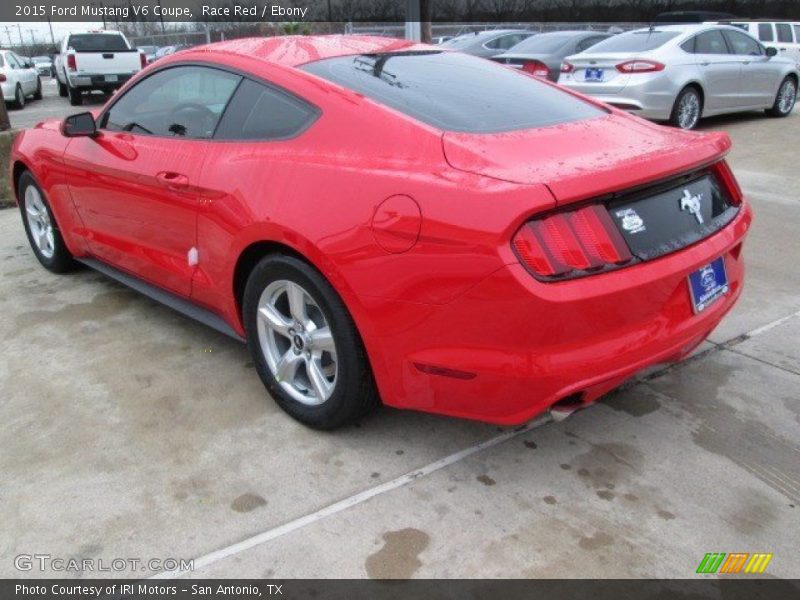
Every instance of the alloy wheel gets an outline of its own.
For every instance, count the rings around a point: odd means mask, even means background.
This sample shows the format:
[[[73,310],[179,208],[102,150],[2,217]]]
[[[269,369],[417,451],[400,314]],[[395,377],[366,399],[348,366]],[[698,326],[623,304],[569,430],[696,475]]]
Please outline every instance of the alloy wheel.
[[[789,79],[787,79],[780,88],[778,99],[778,108],[782,114],[786,114],[791,111],[795,103],[797,90],[794,82]]]
[[[25,191],[24,200],[25,216],[29,226],[31,236],[38,250],[45,258],[50,259],[54,256],[55,250],[54,232],[53,227],[48,210],[39,191],[34,185],[29,185]]]
[[[700,102],[699,97],[694,93],[690,92],[683,95],[678,106],[678,120],[679,124],[682,129],[692,129],[697,123],[699,119],[700,109]]]
[[[257,327],[260,346],[270,371],[282,389],[295,400],[305,405],[316,406],[328,401],[335,388],[338,366],[335,342],[331,329],[325,316],[310,294],[298,283],[287,280],[278,280],[269,284],[260,295],[257,313]]]

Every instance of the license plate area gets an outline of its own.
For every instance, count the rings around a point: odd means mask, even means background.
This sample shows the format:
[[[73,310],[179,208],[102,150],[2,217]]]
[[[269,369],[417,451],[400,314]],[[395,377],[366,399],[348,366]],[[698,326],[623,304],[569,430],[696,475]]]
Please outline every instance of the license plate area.
[[[723,257],[720,257],[688,275],[688,284],[694,312],[697,314],[705,310],[730,291]]]
[[[584,80],[587,82],[602,82],[604,78],[604,70],[600,68],[586,68],[584,74]]]

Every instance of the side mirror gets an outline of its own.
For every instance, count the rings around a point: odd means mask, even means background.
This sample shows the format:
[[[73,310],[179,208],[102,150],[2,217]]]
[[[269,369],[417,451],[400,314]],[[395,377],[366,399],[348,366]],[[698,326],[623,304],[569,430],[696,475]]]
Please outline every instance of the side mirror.
[[[777,55],[778,53],[777,49],[774,47],[767,47],[766,50],[766,55],[769,57],[773,57]]]
[[[89,112],[85,112],[73,115],[65,118],[61,126],[61,133],[66,137],[93,137],[97,135],[97,130],[95,121],[93,115]]]
[[[30,61],[26,61],[24,64],[25,68],[30,69],[34,67],[34,66],[33,62]]]

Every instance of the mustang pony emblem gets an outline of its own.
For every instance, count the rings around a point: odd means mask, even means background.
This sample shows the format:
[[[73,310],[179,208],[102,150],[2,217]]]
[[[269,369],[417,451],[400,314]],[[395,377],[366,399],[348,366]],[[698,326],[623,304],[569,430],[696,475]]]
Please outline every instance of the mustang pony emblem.
[[[703,217],[701,213],[701,208],[700,201],[702,197],[702,193],[692,196],[689,190],[685,189],[683,193],[684,194],[680,201],[680,210],[683,211],[687,210],[695,216],[699,224],[703,224]]]

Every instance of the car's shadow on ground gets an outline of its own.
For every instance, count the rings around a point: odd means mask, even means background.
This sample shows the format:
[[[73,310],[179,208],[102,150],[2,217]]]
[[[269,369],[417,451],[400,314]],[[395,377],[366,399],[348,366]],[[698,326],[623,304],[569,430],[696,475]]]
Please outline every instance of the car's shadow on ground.
[[[771,120],[772,118],[760,110],[713,116],[702,119],[695,130],[702,131],[721,128],[733,125],[741,125],[764,120]],[[794,112],[786,118],[792,118],[796,113]]]

